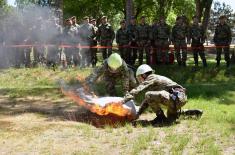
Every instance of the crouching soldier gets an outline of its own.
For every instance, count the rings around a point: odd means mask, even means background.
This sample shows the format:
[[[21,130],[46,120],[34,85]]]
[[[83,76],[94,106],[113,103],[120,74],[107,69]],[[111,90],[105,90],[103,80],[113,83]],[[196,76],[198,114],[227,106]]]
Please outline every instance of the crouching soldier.
[[[124,100],[123,102],[127,102],[129,100],[133,99],[139,94],[142,92],[146,92],[145,94],[145,98],[143,101],[137,114],[137,118],[140,116],[147,107],[151,107],[154,112],[155,112],[157,117],[153,120],[152,119],[151,123],[156,124],[166,122],[174,122],[177,118],[177,111],[181,109],[181,107],[185,105],[187,101],[187,97],[185,92],[185,88],[168,78],[163,76],[157,75],[153,73],[153,69],[148,65],[144,64],[137,69],[136,76],[139,83],[140,81],[140,85],[133,89],[128,93],[125,95]],[[163,111],[162,108],[166,108],[167,110],[167,117],[165,116]]]
[[[95,69],[93,73],[89,76],[87,77],[86,82],[90,85],[94,83],[99,77],[103,76],[103,78],[105,82],[105,86],[107,91],[110,96],[116,96],[115,86],[118,80],[122,81],[124,93],[128,91],[129,91],[136,86],[136,81],[134,76],[134,72],[129,68],[128,67],[124,60],[123,60],[119,54],[115,53],[111,55],[110,55],[108,59],[106,59],[102,65],[98,68]]]

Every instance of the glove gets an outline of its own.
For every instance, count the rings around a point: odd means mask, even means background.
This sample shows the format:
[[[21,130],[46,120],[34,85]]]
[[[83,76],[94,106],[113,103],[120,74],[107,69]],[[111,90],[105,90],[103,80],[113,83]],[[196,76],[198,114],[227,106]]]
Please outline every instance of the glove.
[[[135,98],[134,97],[133,95],[132,95],[127,91],[124,97],[124,99],[122,103],[124,104],[125,103]]]

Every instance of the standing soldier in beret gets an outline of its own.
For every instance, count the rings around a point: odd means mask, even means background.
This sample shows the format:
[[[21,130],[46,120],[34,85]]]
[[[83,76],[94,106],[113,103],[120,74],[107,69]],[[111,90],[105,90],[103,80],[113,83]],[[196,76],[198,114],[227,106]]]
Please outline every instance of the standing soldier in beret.
[[[217,67],[221,65],[220,64],[222,50],[224,51],[224,55],[226,63],[226,66],[229,67],[230,65],[230,55],[229,50],[231,42],[232,39],[230,26],[226,23],[226,16],[220,16],[219,21],[219,23],[216,27],[214,37],[214,42],[216,47],[217,53],[216,59],[217,61]]]
[[[147,64],[149,61],[149,53],[150,37],[150,27],[147,23],[146,25],[145,16],[142,16],[141,19],[141,23],[138,25],[137,30],[137,40],[139,48],[139,64],[140,66],[143,62],[143,60],[144,50],[146,53]]]
[[[95,32],[94,37],[91,43],[91,47],[92,45],[93,47],[91,50],[92,53],[90,54],[92,54],[91,59],[92,67],[95,67],[97,62],[97,48],[94,48],[94,46],[97,46],[97,37],[96,39],[97,35],[98,27],[96,25],[96,19],[91,19],[90,22],[90,24],[92,24],[94,28],[94,34]]]
[[[117,31],[116,36],[116,41],[119,47],[119,51],[122,58],[127,64],[130,64],[131,56],[127,46],[128,46],[129,42],[130,41],[128,32],[126,28],[126,24],[125,20],[123,20],[119,23],[121,24],[121,28]]]
[[[131,17],[130,25],[128,25],[127,29],[129,34],[129,38],[130,40],[129,45],[132,46],[130,50],[128,51],[132,54],[131,55],[130,65],[134,65],[137,58],[137,47],[138,49],[137,40],[137,29],[136,20],[134,16]]]
[[[189,35],[192,42],[191,45],[192,50],[194,57],[195,66],[198,66],[198,54],[199,54],[202,61],[204,67],[207,67],[207,64],[205,56],[203,43],[205,42],[205,32],[202,26],[200,25],[199,24],[199,20],[197,16],[194,16],[193,19],[193,23],[190,28]]]
[[[108,46],[108,48],[103,48],[101,49],[103,58],[104,60],[109,56],[112,54],[112,44],[115,37],[115,35],[114,31],[112,27],[107,21],[107,17],[105,16],[104,15],[101,19],[101,25],[99,25],[97,33],[97,38],[100,43],[101,46]]]
[[[82,59],[81,60],[81,67],[89,67],[89,66],[91,63],[91,56],[92,56],[90,47],[95,36],[95,32],[94,27],[93,25],[89,23],[89,17],[84,17],[83,25],[79,28],[78,34],[79,38],[79,42],[81,46],[85,46],[81,48],[80,53]]]
[[[186,39],[188,42],[188,31],[187,24],[184,23],[182,17],[180,16],[178,16],[176,20],[176,23],[172,29],[172,42],[174,45],[174,46],[176,53],[177,62],[179,66],[186,66],[187,54],[187,48]],[[181,49],[182,51],[182,57],[181,54]]]

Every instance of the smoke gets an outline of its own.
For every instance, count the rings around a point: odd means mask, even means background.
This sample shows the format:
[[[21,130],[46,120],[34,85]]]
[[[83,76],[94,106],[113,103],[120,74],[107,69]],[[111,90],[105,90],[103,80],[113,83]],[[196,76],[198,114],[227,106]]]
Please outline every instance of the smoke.
[[[61,28],[59,25],[59,20],[55,13],[55,10],[48,7],[42,7],[37,5],[31,4],[21,9],[19,8],[14,8],[6,14],[2,15],[4,11],[0,10],[1,15],[0,18],[0,68],[20,65],[20,63],[26,61],[26,60],[30,53],[31,48],[27,47],[17,48],[11,45],[42,45],[46,43],[49,43],[61,33]],[[34,49],[40,54],[44,47],[37,46],[38,49]]]

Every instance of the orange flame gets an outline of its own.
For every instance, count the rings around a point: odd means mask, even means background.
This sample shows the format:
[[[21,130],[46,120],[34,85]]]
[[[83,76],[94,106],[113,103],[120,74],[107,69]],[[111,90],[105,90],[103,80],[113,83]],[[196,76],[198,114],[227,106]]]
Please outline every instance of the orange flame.
[[[84,107],[92,112],[97,114],[100,115],[104,115],[113,114],[121,117],[130,116],[131,114],[131,112],[127,109],[123,108],[123,107],[121,102],[112,102],[103,107],[102,107],[97,104],[93,103],[87,103],[78,95],[71,91],[69,91],[67,92],[62,90],[63,93],[70,98],[79,105]]]

